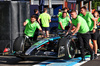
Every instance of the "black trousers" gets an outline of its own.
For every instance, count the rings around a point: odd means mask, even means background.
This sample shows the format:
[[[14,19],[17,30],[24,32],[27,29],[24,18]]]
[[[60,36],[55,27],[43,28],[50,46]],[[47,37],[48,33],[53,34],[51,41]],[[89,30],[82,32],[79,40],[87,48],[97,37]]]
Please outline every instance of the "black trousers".
[[[90,36],[89,32],[88,32],[84,34],[78,33],[77,35],[79,42],[80,46],[81,56],[83,58],[85,58],[85,54],[84,49],[85,49],[90,52],[91,56],[93,53],[93,52],[90,46],[89,45],[89,40]]]
[[[37,28],[35,32],[33,40],[37,40],[37,38],[39,34],[39,29]]]
[[[36,41],[39,34],[39,29],[36,29],[35,34],[34,32],[34,37],[29,37],[31,41]]]

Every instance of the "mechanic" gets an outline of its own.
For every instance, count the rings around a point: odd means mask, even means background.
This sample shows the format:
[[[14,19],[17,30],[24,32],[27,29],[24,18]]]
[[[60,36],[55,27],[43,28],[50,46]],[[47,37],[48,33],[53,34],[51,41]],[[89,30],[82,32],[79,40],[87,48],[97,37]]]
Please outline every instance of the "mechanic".
[[[38,9],[34,9],[34,14],[32,14],[36,16],[36,21],[38,22],[39,13]]]
[[[69,23],[71,23],[71,21],[69,17],[66,17],[67,15],[66,15],[66,12],[63,12],[63,14],[62,17],[59,17],[59,24],[58,24],[58,28],[59,30],[66,30],[65,28],[68,26]],[[67,30],[68,30],[68,29]]]
[[[44,33],[46,33],[46,37],[49,37],[49,22],[51,22],[51,18],[49,14],[48,15],[47,10],[48,9],[44,8],[44,13],[40,14],[38,20],[39,24],[40,23],[40,19],[41,19],[42,27]]]
[[[37,27],[41,32],[43,35],[45,34],[42,32],[42,29],[39,24],[36,20],[36,16],[34,14],[33,16],[32,14],[31,19],[26,19],[26,20],[23,24],[25,27],[26,25],[24,33],[26,34],[24,35],[30,36],[28,37],[32,40],[34,40],[34,34],[36,30]],[[45,37],[46,36],[44,36],[44,37]]]
[[[95,59],[98,58],[97,55],[97,48],[98,50],[97,41],[97,35],[96,28],[97,30],[96,21],[94,17],[91,12],[87,12],[87,10],[85,6],[84,6],[82,7],[81,8],[81,13],[84,15],[82,17],[85,19],[88,25],[90,34],[89,44],[92,49],[94,49],[95,53],[94,57]],[[93,45],[91,42],[91,39],[93,41]]]
[[[97,24],[98,25],[100,21],[100,19],[98,11],[95,11],[94,14],[93,14],[96,20]]]
[[[63,13],[64,12],[66,12],[67,17],[69,17],[70,19],[69,13],[66,11],[69,9],[65,8],[63,10],[65,11],[61,12],[58,14],[58,18],[61,17],[62,17]]]
[[[62,12],[60,8],[58,11],[59,11],[57,17],[59,17],[59,14]]]
[[[38,22],[39,13],[38,15],[39,12],[38,9],[34,9],[34,14],[32,14],[36,16],[36,21]],[[39,31],[37,27],[36,30],[37,31],[35,31],[33,40],[37,40],[37,38],[39,34]]]
[[[77,15],[76,11],[73,10],[71,11],[72,22],[70,27],[68,31],[66,34],[67,35],[73,26],[73,24],[76,28],[75,31],[72,34],[71,36],[75,35],[77,33],[77,37],[78,37],[79,43],[80,44],[81,57],[82,57],[82,60],[80,61],[81,62],[81,61],[85,61],[85,52],[84,52],[84,49],[86,48],[86,50],[88,50],[90,52],[90,55],[91,55],[90,60],[93,60],[94,59],[94,55],[92,50],[91,47],[89,46],[89,36],[91,35],[89,34],[89,28],[85,20],[80,16]],[[78,33],[77,32],[78,32]]]

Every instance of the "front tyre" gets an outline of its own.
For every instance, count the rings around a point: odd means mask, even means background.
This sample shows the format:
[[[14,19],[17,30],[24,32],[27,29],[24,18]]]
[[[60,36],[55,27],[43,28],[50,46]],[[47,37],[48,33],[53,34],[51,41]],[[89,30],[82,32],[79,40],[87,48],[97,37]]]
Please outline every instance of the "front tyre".
[[[62,38],[59,43],[59,51],[58,49],[59,53],[58,51],[58,57],[65,56],[62,58],[67,59],[74,58],[75,56],[76,48],[75,41],[73,39],[63,38]]]
[[[65,48],[65,59],[68,58],[69,59],[70,58],[74,58],[75,57],[76,47],[75,43],[73,39],[70,40],[69,39],[67,43],[66,41]],[[66,53],[66,51],[67,51],[67,52]]]

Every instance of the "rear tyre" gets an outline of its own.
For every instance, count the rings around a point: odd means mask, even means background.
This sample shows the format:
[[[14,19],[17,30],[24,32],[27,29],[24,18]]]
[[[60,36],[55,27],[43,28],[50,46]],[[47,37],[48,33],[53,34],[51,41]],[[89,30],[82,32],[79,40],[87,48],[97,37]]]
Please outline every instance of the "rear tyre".
[[[24,51],[24,37],[20,36],[22,37],[17,37],[14,42],[13,46],[13,50],[16,51]]]

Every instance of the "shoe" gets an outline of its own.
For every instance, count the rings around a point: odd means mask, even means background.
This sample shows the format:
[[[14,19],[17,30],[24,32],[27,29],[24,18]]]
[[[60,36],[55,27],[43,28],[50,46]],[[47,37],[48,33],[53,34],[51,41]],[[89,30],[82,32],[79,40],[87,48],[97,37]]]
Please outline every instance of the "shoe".
[[[83,59],[79,61],[79,63],[85,61],[85,58],[81,58]]]
[[[90,58],[90,60],[93,60],[94,58],[94,53],[93,53]]]
[[[97,54],[94,54],[94,59],[98,59]]]

